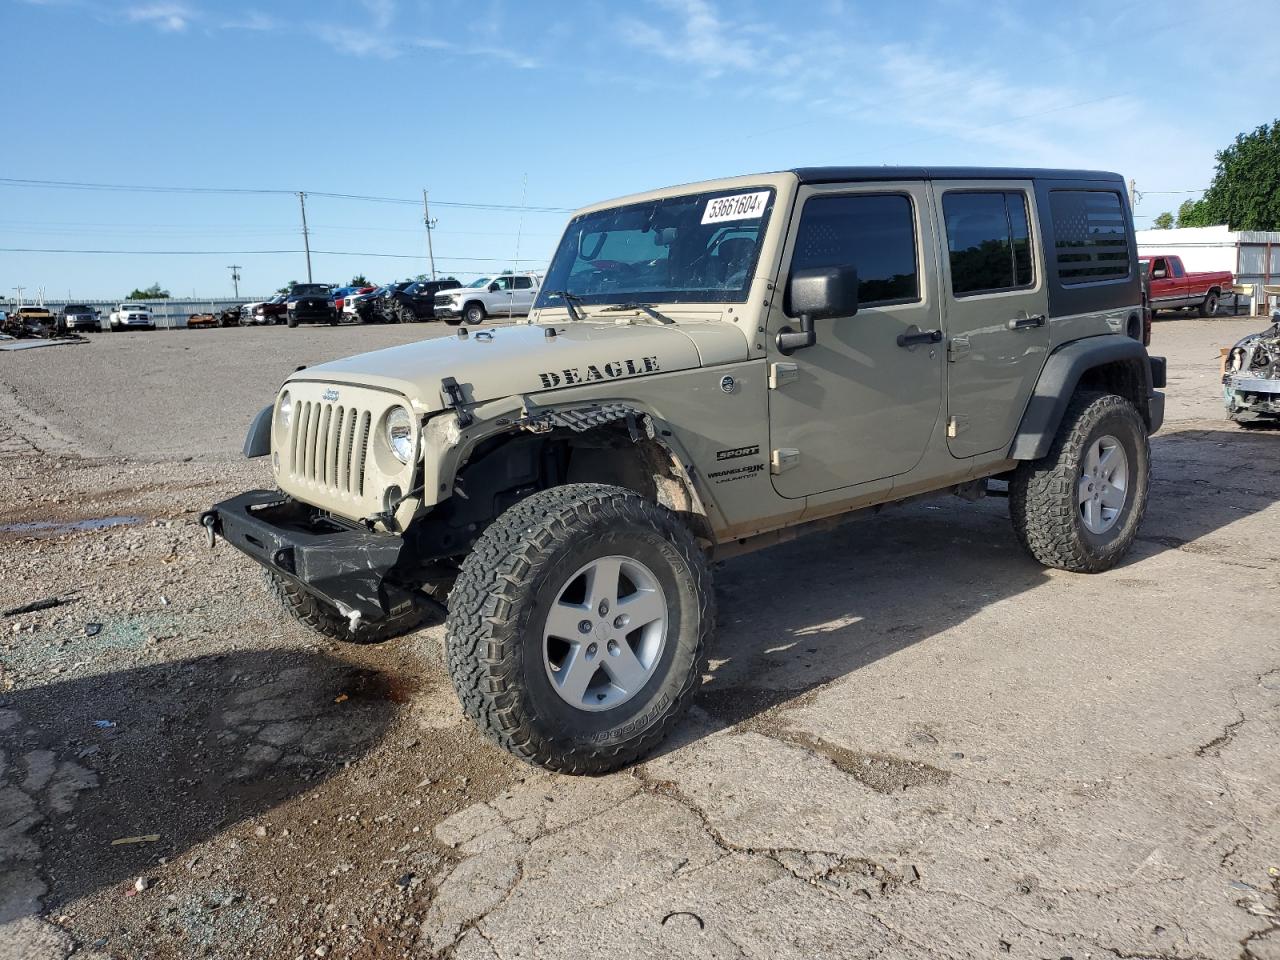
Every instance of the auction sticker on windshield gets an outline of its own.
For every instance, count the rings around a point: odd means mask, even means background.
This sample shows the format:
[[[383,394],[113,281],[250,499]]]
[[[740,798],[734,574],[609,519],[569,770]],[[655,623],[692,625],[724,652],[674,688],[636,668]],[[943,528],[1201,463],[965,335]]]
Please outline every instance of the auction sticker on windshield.
[[[769,190],[717,198],[708,201],[701,223],[706,224],[732,220],[759,218],[764,212],[770,195]]]

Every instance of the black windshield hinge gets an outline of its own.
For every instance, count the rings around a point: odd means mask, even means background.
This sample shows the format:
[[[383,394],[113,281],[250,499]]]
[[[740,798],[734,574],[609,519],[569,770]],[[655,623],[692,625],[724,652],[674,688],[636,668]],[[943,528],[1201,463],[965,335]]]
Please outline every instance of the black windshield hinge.
[[[461,387],[453,377],[447,377],[442,380],[442,394],[446,407],[453,409],[456,413],[458,426],[465,429],[474,422],[474,416],[464,408],[465,398]]]

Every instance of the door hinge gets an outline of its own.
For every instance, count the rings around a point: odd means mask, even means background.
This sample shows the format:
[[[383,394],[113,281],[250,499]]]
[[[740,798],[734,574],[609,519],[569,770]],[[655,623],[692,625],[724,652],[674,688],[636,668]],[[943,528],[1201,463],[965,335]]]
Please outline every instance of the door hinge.
[[[954,362],[968,356],[970,352],[970,341],[968,337],[962,336],[951,338],[948,347],[948,362]]]
[[[948,438],[954,438],[962,433],[967,431],[969,427],[969,418],[966,416],[957,415],[949,418],[947,425],[947,434]]]
[[[798,364],[789,362],[775,362],[770,366],[769,385],[770,389],[776,389],[785,384],[797,381],[799,377]]]
[[[775,475],[783,473],[799,464],[800,458],[800,450],[793,448],[781,448],[772,450],[771,457],[771,473]]]

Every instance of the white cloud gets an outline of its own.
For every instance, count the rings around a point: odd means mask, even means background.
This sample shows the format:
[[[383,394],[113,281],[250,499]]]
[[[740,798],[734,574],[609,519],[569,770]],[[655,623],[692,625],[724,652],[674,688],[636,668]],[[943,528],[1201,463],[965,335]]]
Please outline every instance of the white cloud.
[[[675,31],[665,30],[634,17],[626,17],[619,21],[620,33],[626,43],[669,60],[689,64],[708,77],[718,76],[728,69],[748,69],[759,61],[761,55],[748,36],[754,32],[750,24],[727,23],[708,0],[657,0],[657,4],[677,18],[679,28]]]
[[[180,3],[157,3],[132,7],[124,12],[130,22],[149,23],[166,32],[183,32],[196,16],[192,9]]]
[[[223,29],[235,29],[258,32],[265,32],[279,29],[282,25],[276,18],[256,10],[251,10],[235,18],[224,21],[220,26]]]

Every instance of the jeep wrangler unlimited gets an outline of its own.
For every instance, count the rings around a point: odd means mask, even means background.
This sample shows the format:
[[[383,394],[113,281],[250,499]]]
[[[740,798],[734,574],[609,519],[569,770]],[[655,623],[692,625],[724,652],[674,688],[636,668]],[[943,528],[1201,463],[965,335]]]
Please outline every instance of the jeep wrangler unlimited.
[[[1148,437],[1163,421],[1164,364],[1127,333],[1141,328],[1142,295],[1130,208],[1118,174],[1082,171],[874,167],[802,169],[664,189],[584,208],[571,218],[528,319],[512,326],[409,344],[299,370],[254,421],[244,447],[248,456],[269,455],[277,489],[250,492],[213,506],[201,522],[258,562],[286,611],[323,635],[358,642],[381,640],[415,627],[437,599],[447,598],[447,663],[465,710],[494,741],[527,761],[565,772],[605,772],[643,756],[671,730],[694,693],[715,615],[709,561],[821,528],[868,508],[944,492],[973,498],[1007,489],[1015,534],[1036,561],[1072,572],[1106,571],[1129,549],[1145,511],[1150,478]]]

